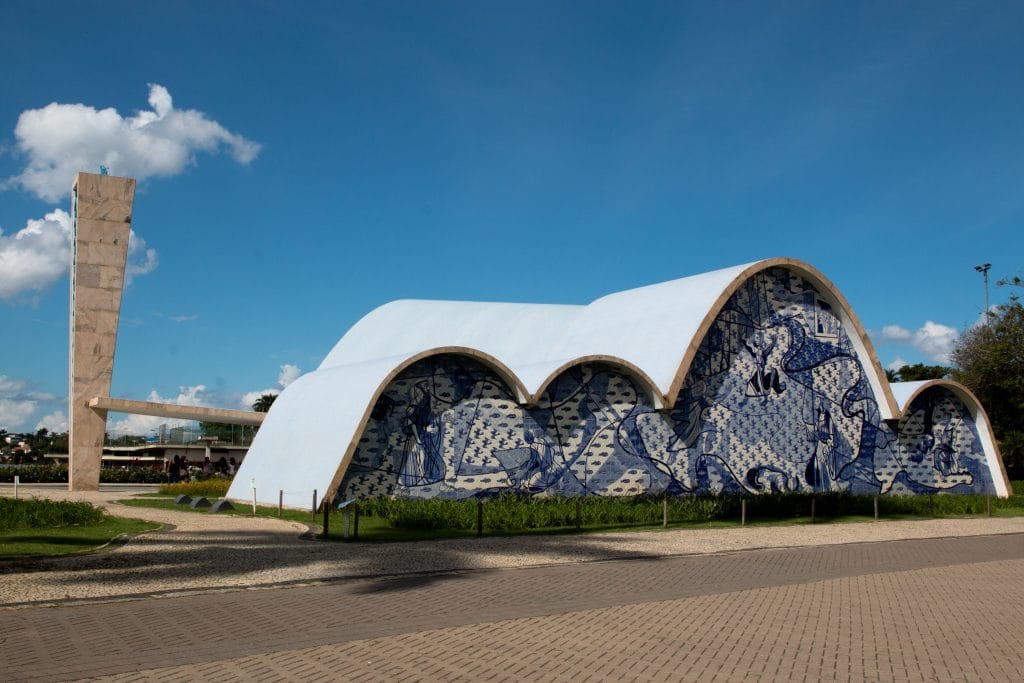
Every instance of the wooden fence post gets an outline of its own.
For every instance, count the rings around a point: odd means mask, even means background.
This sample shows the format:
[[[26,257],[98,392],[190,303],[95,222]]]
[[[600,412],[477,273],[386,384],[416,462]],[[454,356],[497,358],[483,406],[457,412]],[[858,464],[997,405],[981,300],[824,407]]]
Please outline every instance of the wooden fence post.
[[[329,533],[329,523],[330,503],[329,499],[325,497],[322,503],[323,511],[323,538],[326,539]]]
[[[483,503],[482,499],[478,498],[477,501],[477,535],[482,537],[483,533]]]

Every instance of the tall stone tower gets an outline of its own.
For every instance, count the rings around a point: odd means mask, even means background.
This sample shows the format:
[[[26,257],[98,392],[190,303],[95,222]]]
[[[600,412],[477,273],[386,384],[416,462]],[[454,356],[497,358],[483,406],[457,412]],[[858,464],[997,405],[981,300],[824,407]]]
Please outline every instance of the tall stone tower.
[[[131,223],[135,186],[135,179],[83,173],[76,176],[72,191],[72,219],[70,294],[69,401],[69,490],[98,490],[107,411],[94,409],[87,404],[92,397],[109,397]]]

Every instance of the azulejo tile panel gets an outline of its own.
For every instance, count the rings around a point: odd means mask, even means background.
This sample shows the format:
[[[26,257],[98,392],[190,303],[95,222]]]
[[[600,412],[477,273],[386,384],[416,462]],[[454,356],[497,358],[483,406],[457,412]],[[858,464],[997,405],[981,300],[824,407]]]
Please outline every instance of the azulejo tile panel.
[[[339,490],[342,499],[388,496],[463,498],[513,491],[537,495],[629,495],[652,493],[811,491],[843,490],[855,493],[994,492],[977,429],[966,407],[950,391],[936,386],[915,399],[895,432],[883,422],[863,366],[835,312],[808,280],[777,266],[753,276],[731,296],[703,340],[674,407],[657,411],[642,386],[623,369],[601,363],[584,363],[568,369],[551,384],[535,407],[522,407],[497,374],[475,360],[457,355],[438,355],[414,363],[388,385],[373,410]]]

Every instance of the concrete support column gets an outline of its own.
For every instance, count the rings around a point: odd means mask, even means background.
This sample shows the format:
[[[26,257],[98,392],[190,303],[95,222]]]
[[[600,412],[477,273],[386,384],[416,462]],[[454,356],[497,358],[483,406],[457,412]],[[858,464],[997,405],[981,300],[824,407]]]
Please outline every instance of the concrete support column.
[[[135,179],[79,173],[72,188],[72,219],[70,298],[69,397],[69,490],[97,490],[98,486],[107,411],[90,407],[88,403],[92,397],[109,396],[125,271],[135,187]]]

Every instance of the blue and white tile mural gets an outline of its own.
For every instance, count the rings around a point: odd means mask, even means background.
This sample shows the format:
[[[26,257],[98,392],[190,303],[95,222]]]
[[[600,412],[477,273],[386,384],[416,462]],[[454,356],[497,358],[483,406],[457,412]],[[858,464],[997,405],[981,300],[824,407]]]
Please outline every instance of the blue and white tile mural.
[[[962,401],[946,388],[934,387],[913,400],[899,426],[899,451],[895,460],[900,466],[879,472],[882,482],[897,479],[903,488],[914,492],[930,492],[937,489],[964,492],[991,492],[995,490],[991,473],[982,455],[982,447],[975,421]]]
[[[416,362],[392,381],[376,404],[339,490],[341,498],[391,496],[460,498],[508,491],[564,496],[660,493],[807,491],[845,490],[855,493],[994,492],[975,424],[965,406],[950,391],[936,387],[915,399],[895,434],[882,420],[863,367],[835,313],[808,281],[783,268],[771,268],[749,279],[726,303],[701,345],[674,408],[657,411],[642,385],[614,366],[593,363],[577,365],[556,378],[535,406],[524,408],[498,375],[473,359],[442,354]]]

